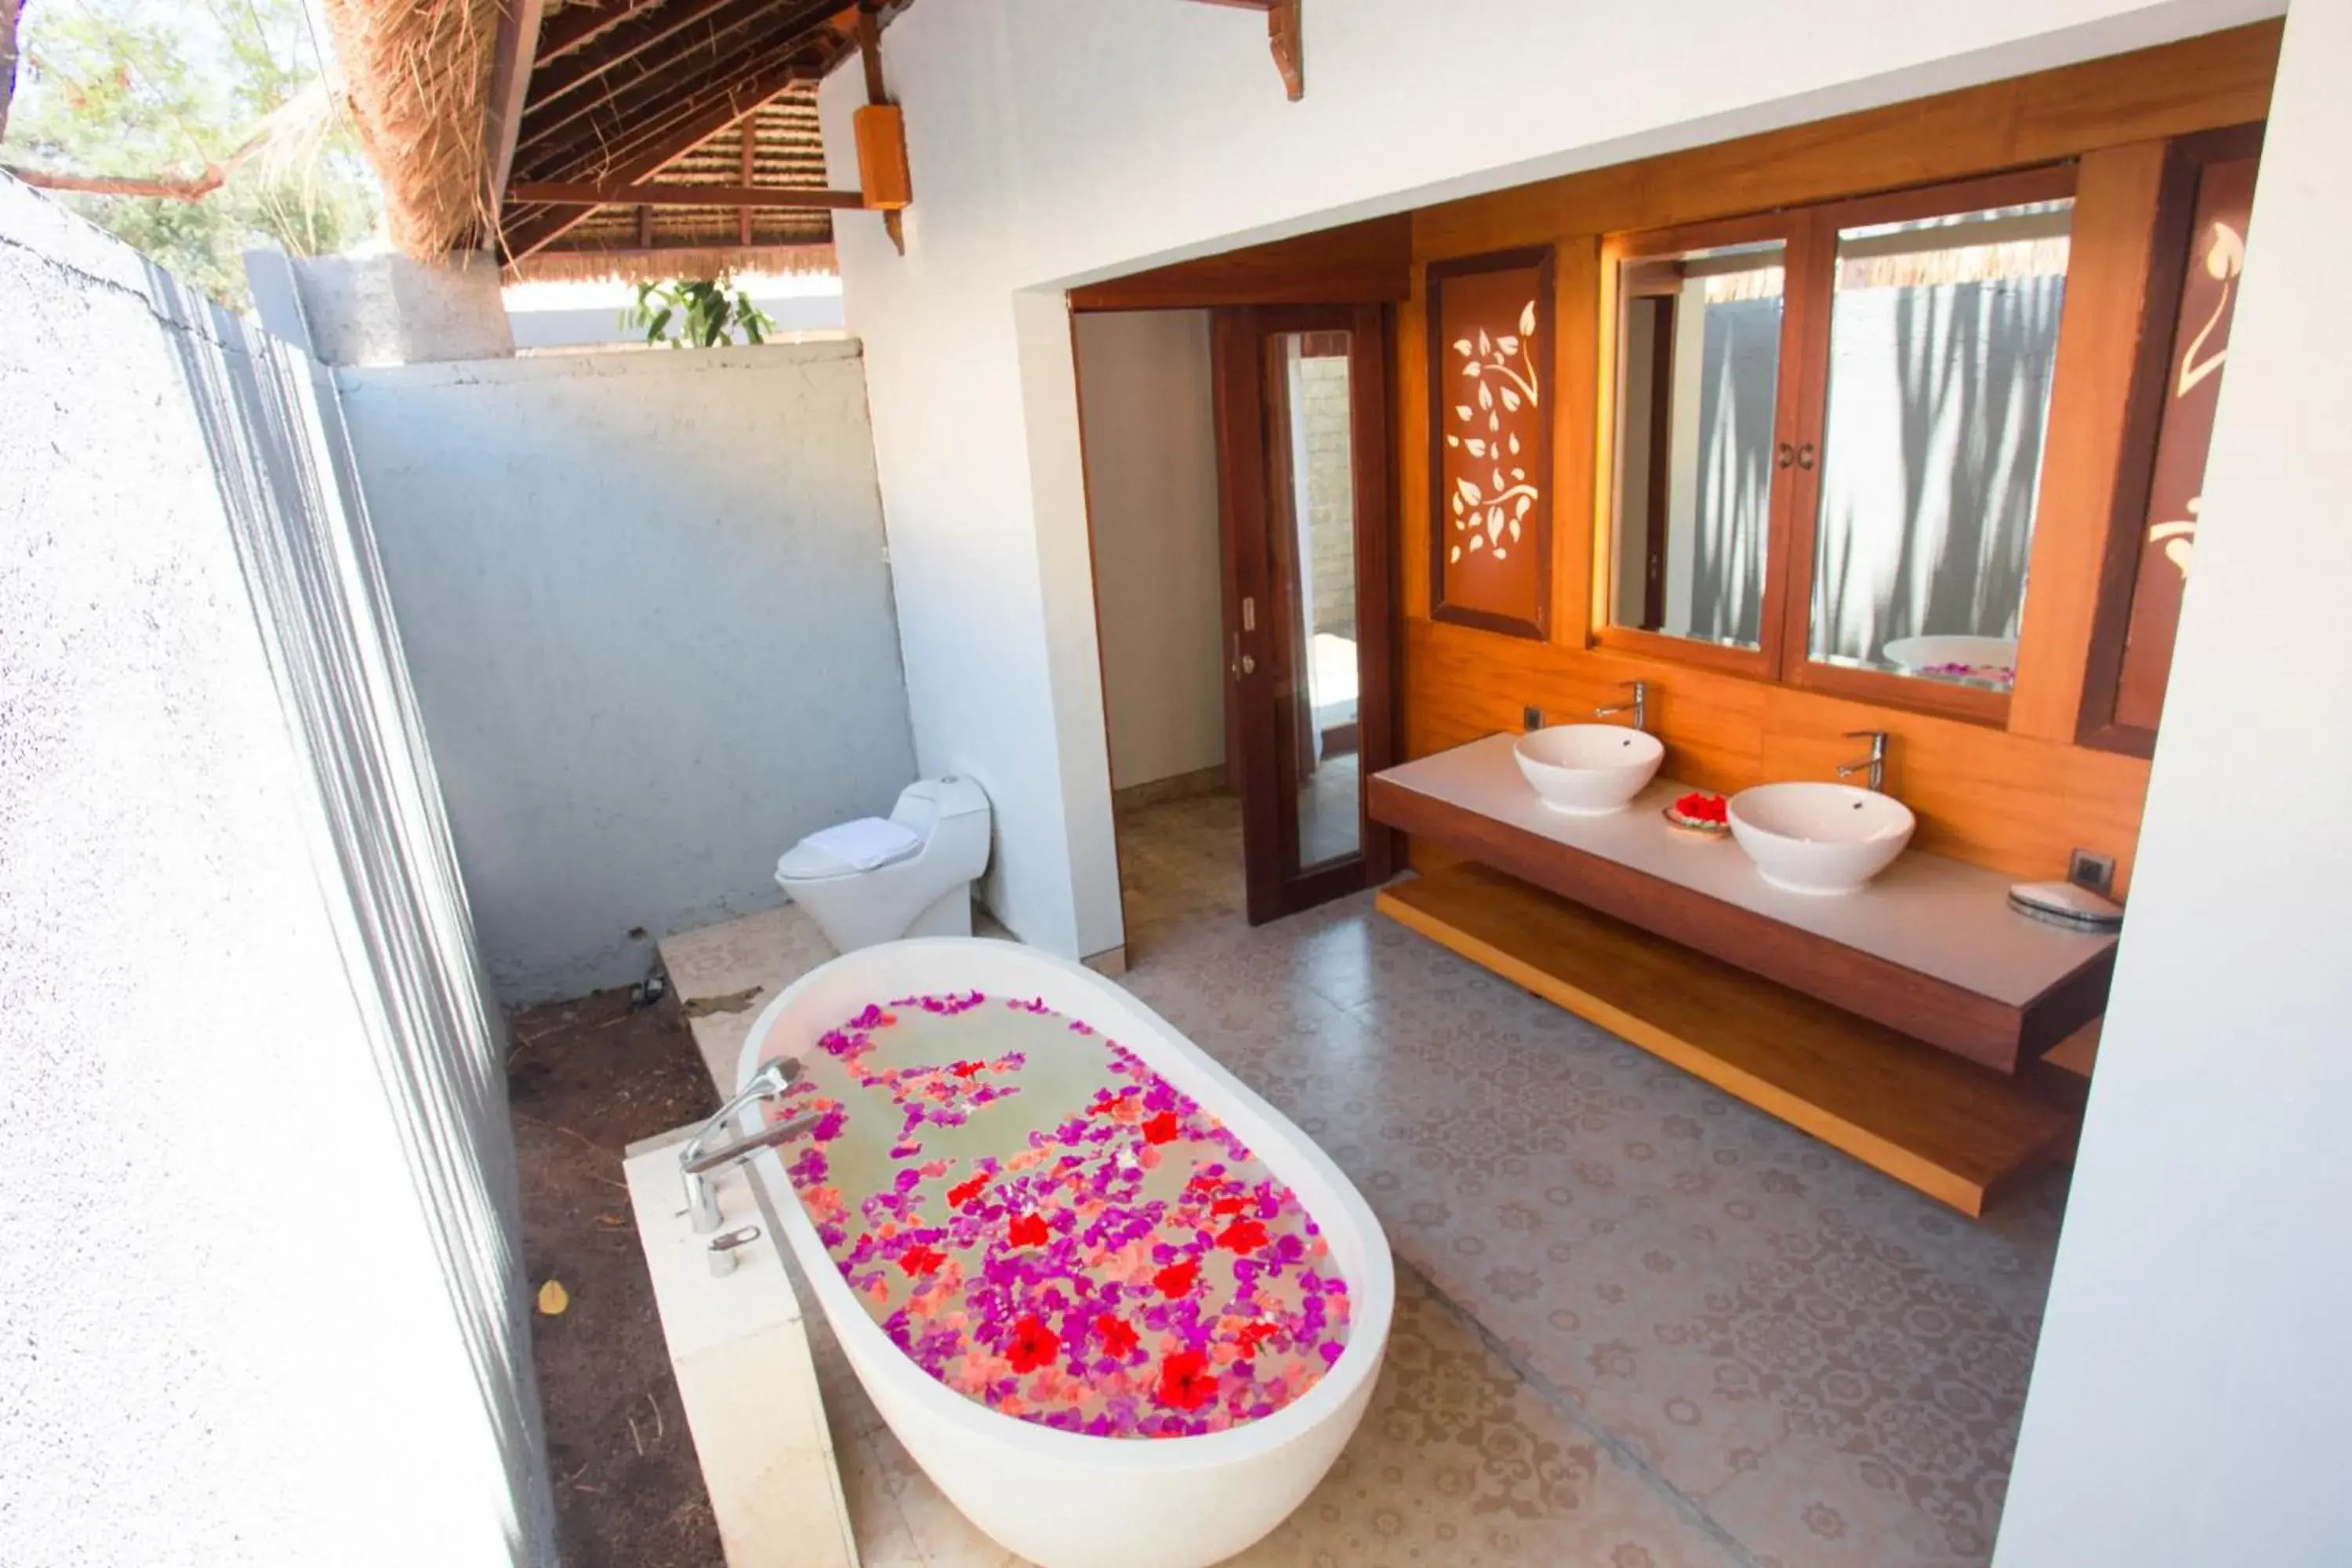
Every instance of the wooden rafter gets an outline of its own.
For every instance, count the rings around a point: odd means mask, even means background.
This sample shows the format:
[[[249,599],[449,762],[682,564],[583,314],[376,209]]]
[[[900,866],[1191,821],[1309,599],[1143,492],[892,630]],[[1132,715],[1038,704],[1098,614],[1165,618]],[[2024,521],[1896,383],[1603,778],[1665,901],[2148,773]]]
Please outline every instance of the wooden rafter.
[[[800,58],[809,34],[823,21],[829,0],[806,0],[779,12],[770,0],[755,0],[759,7],[712,20],[728,31],[695,35],[623,85],[607,84],[598,92],[582,95],[570,103],[546,107],[536,97],[526,123],[524,167],[536,177],[569,177],[601,159],[617,162],[633,139],[661,133],[665,116],[676,114],[709,90],[744,72],[745,62],[773,63]],[[761,17],[769,23],[763,29],[738,37],[732,30],[742,19]]]
[[[646,206],[830,209],[857,209],[865,204],[860,192],[802,187],[668,183],[620,184],[547,182],[516,182],[510,191],[515,201],[522,204],[574,206],[640,205]]]
[[[582,3],[569,6],[543,25],[535,60],[541,65],[572,52],[623,24],[662,4],[664,0],[632,0],[604,7]]]
[[[630,106],[658,98],[684,80],[719,65],[740,69],[773,34],[753,30],[772,18],[776,0],[732,0],[704,16],[699,26],[672,37],[665,46],[642,49],[584,82],[577,92],[550,88],[548,69],[535,75],[526,134],[533,144],[550,144],[569,129],[593,119],[611,123]]]
[[[662,129],[634,139],[599,171],[608,182],[625,184],[645,181],[730,125],[769,102],[805,75],[805,68],[789,60],[769,65],[736,81],[709,88],[664,120]],[[510,261],[539,251],[576,226],[595,208],[541,208],[507,225],[503,241]]]
[[[485,142],[489,157],[487,183],[488,210],[496,211],[510,176],[543,18],[544,0],[511,0],[502,11],[494,49],[493,71],[487,108]]]
[[[678,4],[645,12],[614,28],[592,45],[539,68],[532,82],[533,109],[551,104],[580,88],[593,83],[619,67],[646,57],[699,24],[730,12],[746,20],[770,9],[775,0],[679,0]]]

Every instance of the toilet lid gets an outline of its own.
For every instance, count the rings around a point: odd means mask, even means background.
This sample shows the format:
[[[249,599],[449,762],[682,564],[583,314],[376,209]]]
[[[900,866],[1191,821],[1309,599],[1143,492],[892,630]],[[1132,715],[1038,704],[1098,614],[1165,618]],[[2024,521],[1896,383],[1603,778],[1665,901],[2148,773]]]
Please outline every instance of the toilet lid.
[[[776,875],[780,878],[804,880],[852,875],[909,858],[921,848],[923,837],[903,825],[885,818],[869,817],[827,828],[803,838],[779,860]]]

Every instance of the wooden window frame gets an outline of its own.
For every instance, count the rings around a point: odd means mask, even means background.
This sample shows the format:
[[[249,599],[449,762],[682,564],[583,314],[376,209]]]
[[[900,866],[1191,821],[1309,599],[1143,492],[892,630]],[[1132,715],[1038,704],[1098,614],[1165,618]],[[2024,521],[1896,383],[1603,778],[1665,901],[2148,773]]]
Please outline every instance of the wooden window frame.
[[[2257,121],[2173,138],[2167,143],[2136,357],[2130,374],[2125,427],[2082,690],[2077,744],[2146,759],[2153,756],[2158,730],[2118,722],[2116,716],[2147,513],[2154,483],[2156,456],[2171,372],[2182,283],[2192,258],[2196,209],[2205,172],[2210,165],[2260,157],[2266,122]]]
[[[1843,228],[2062,199],[2076,195],[2076,163],[2071,159],[2024,169],[1806,205],[1778,212],[1602,237],[1601,387],[1590,646],[1733,674],[1832,696],[2002,728],[2007,724],[2012,693],[1815,661],[1810,648],[1838,235]],[[1615,624],[1619,346],[1623,331],[1622,263],[1648,256],[1771,239],[1784,245],[1784,313],[1773,440],[1779,454],[1766,541],[1764,608],[1758,649],[1737,648]],[[2066,314],[2062,311],[2058,338],[2066,338]]]

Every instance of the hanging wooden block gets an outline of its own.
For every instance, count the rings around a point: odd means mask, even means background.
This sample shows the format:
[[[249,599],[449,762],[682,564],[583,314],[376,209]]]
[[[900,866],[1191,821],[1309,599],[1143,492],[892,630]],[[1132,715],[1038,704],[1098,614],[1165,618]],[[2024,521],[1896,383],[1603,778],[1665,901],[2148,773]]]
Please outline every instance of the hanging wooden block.
[[[1426,311],[1429,324],[1432,617],[1536,639],[1548,636],[1551,577],[1552,254],[1531,248],[1432,264],[1427,269]]]
[[[871,209],[891,211],[907,207],[911,202],[911,185],[902,109],[895,104],[874,104],[855,110],[854,130],[865,205]]]

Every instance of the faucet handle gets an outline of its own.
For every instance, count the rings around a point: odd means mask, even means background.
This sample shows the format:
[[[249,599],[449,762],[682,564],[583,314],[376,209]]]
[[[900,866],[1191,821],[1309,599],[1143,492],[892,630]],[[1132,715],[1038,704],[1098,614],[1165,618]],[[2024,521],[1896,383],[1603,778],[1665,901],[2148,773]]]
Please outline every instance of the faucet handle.
[[[1843,739],[1869,739],[1884,742],[1889,738],[1889,732],[1882,730],[1866,730],[1843,732]]]

